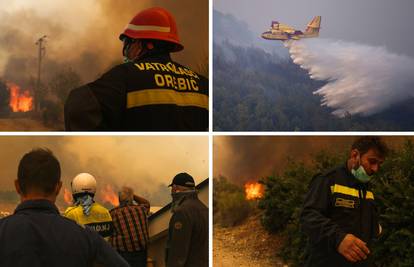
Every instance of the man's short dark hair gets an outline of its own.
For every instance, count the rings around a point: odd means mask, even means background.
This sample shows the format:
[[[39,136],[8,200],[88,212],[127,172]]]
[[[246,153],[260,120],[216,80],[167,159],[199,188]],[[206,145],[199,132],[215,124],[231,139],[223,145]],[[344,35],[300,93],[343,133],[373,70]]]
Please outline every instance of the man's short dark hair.
[[[386,157],[388,153],[389,150],[386,144],[382,141],[380,137],[376,136],[364,136],[362,137],[358,137],[354,142],[352,146],[352,149],[357,149],[360,153],[362,155],[369,151],[367,150],[373,149],[377,152],[378,152],[381,157]]]
[[[45,149],[37,148],[24,155],[19,163],[18,170],[18,182],[23,195],[33,191],[50,195],[55,190],[56,186],[60,180],[61,172],[59,161],[57,159],[49,149]]]

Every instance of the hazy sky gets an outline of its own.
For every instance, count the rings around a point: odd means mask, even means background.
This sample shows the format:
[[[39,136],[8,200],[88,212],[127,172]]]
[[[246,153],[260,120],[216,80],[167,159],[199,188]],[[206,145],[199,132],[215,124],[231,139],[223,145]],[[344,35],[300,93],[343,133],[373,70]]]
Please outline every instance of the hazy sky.
[[[214,0],[213,4],[215,9],[224,13],[229,13],[246,22],[251,30],[258,36],[269,28],[271,20],[277,20],[302,30],[309,21],[316,15],[322,15],[322,27],[320,36],[324,38],[340,39],[376,46],[384,46],[391,52],[408,55],[414,57],[414,36],[413,32],[414,22],[414,0],[408,0],[351,0],[345,1],[339,0],[220,0]]]
[[[52,150],[61,163],[63,187],[70,190],[70,183],[74,176],[81,172],[89,172],[96,177],[98,184],[98,189],[107,184],[115,188],[119,188],[125,185],[130,186],[139,194],[150,196],[164,192],[168,194],[161,199],[170,199],[167,186],[176,174],[182,172],[188,172],[193,176],[197,184],[208,178],[209,169],[208,156],[208,138],[201,136],[197,137],[187,136],[157,136],[153,137],[143,136],[123,136],[119,137],[107,136],[68,136],[64,137],[54,136],[10,137],[0,136],[0,190],[14,190],[13,182],[17,175],[17,167],[21,157],[32,149],[38,147],[46,147]]]
[[[186,47],[182,52],[172,54],[173,59],[205,75],[208,75],[208,0],[178,0],[174,1],[166,0],[124,0],[120,1],[108,0],[70,0],[0,0],[0,77],[11,80],[16,80],[15,75],[8,76],[10,72],[15,73],[11,65],[17,64],[19,59],[24,65],[37,66],[37,53],[36,40],[44,35],[48,35],[46,47],[45,67],[43,67],[44,77],[53,76],[53,71],[56,67],[47,67],[47,63],[61,64],[76,70],[86,82],[96,78],[111,66],[122,62],[122,42],[118,39],[119,35],[130,21],[138,12],[150,7],[158,6],[167,9],[175,17],[181,43]],[[27,71],[20,67],[20,72],[25,74],[35,76],[37,72],[37,67],[27,67]]]

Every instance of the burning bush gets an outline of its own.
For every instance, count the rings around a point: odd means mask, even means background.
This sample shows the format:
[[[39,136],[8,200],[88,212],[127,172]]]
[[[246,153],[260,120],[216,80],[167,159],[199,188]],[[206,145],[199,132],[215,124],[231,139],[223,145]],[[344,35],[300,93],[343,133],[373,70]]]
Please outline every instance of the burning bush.
[[[249,200],[257,200],[263,197],[264,189],[263,185],[261,183],[257,182],[248,182],[244,185],[245,189],[246,199]]]
[[[236,225],[245,219],[249,214],[251,210],[251,204],[247,200],[243,188],[234,184],[230,183],[226,178],[222,177],[213,179],[214,186],[213,207],[214,217],[215,223],[218,223],[225,227],[233,226]]]
[[[33,97],[28,89],[24,90],[18,85],[12,82],[7,82],[9,83],[6,83],[8,88],[9,88],[10,97],[9,104],[13,112],[25,112],[29,111],[33,109]]]

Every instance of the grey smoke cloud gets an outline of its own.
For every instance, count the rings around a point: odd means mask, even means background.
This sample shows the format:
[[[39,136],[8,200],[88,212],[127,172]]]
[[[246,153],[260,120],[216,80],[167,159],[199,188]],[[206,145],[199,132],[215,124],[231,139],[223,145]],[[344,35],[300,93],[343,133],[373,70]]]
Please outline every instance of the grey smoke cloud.
[[[150,137],[146,136],[120,136],[116,137],[110,136],[52,136],[10,137],[2,136],[0,140],[0,187],[2,191],[14,190],[13,182],[17,175],[17,169],[18,163],[22,156],[33,148],[38,147],[46,147],[52,150],[61,163],[63,187],[70,190],[70,183],[74,176],[82,172],[88,172],[94,175],[98,182],[98,193],[107,184],[112,186],[115,190],[125,185],[132,187],[136,193],[150,198],[154,205],[163,205],[171,200],[167,186],[178,172],[188,172],[193,176],[197,184],[201,182],[208,177],[208,137],[194,137],[188,136],[184,137],[176,136],[167,137],[161,136]],[[62,202],[63,188],[59,198]]]
[[[393,53],[382,47],[377,47],[351,42],[318,38],[298,41],[291,41],[286,43],[294,63],[307,70],[312,79],[329,81],[325,85],[313,93],[322,96],[322,105],[332,108],[334,114],[340,117],[350,114],[359,114],[365,116],[375,114],[414,96],[414,59],[410,57]]]
[[[289,158],[294,162],[302,162],[306,164],[311,164],[316,154],[322,150],[337,154],[348,155],[351,146],[356,136],[214,136],[213,155],[213,174],[215,178],[223,176],[235,183],[241,185],[248,181],[257,180],[275,174],[282,174],[286,168]],[[392,148],[398,147],[407,139],[413,140],[413,137],[390,136],[386,136],[382,139]]]
[[[24,84],[29,84],[32,77],[36,77],[37,71],[37,48],[35,44],[36,40],[42,36],[47,34],[46,54],[42,75],[46,79],[53,76],[59,69],[70,68],[75,70],[85,82],[95,79],[113,65],[121,63],[122,59],[122,44],[119,40],[118,36],[136,13],[143,9],[155,6],[160,6],[166,8],[175,16],[182,42],[185,47],[185,51],[172,55],[181,63],[208,76],[208,0],[197,1],[185,0],[172,1],[158,0],[126,0],[122,1],[102,0],[83,1],[45,0],[32,1],[22,0],[0,0],[0,76]]]

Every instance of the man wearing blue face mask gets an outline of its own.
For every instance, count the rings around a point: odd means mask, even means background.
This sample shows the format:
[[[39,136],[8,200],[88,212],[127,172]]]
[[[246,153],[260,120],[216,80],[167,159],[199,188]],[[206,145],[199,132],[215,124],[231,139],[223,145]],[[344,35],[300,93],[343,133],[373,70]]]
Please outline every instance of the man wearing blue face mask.
[[[305,199],[301,216],[301,223],[303,231],[308,237],[307,255],[306,266],[336,266],[340,267],[351,266],[360,266],[369,267],[373,265],[370,249],[373,241],[381,233],[381,229],[374,201],[374,196],[369,183],[373,175],[378,171],[388,152],[388,148],[378,136],[358,137],[353,144],[347,162],[343,165],[322,175],[315,176],[311,182]]]

